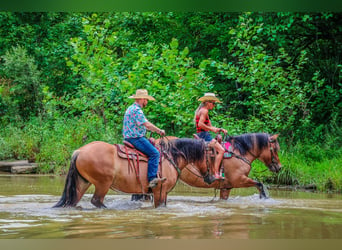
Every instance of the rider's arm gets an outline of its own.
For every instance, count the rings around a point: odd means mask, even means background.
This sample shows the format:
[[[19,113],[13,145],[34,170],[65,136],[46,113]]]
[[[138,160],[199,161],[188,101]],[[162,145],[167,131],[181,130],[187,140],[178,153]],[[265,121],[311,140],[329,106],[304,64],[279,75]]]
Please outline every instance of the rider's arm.
[[[206,109],[201,109],[199,115],[200,116],[199,123],[198,122],[199,127],[207,131],[207,130],[211,131],[215,133],[218,133],[222,131],[225,134],[227,134],[227,132],[226,130],[222,128],[218,128],[211,125],[211,121],[209,119],[209,124],[207,125],[203,122],[205,121],[207,116],[208,116],[208,110]]]
[[[221,130],[218,128],[214,127],[211,125],[211,121],[209,119],[209,124],[207,125],[204,123],[206,119],[208,116],[208,110],[203,108],[202,110],[201,108],[199,115],[199,119],[198,126],[203,129],[207,131],[211,131],[215,133],[217,133]]]
[[[160,129],[150,122],[148,121],[142,124],[147,128],[145,129],[147,129],[153,132],[155,132],[161,135],[165,135],[165,131],[161,129]]]

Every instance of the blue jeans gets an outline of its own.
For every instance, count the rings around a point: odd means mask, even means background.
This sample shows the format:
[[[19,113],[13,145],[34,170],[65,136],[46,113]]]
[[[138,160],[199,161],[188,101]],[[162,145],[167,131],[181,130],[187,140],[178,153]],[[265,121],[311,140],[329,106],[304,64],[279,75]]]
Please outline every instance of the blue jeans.
[[[204,141],[208,141],[207,142],[212,140],[212,137],[208,131],[203,131],[196,134],[202,139],[204,139]]]
[[[160,155],[159,151],[154,147],[146,137],[141,137],[137,138],[127,138],[123,139],[134,145],[135,148],[143,153],[148,156],[148,180],[149,182],[155,178],[157,177],[158,165],[159,165]]]

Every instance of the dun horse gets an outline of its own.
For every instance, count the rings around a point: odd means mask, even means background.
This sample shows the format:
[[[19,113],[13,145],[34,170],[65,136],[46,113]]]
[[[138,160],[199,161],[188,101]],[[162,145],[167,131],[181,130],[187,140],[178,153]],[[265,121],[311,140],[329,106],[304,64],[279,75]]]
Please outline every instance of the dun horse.
[[[186,142],[179,145],[176,143],[160,144],[161,152],[161,163],[159,166],[158,173],[160,177],[166,177],[166,180],[152,189],[148,188],[147,171],[147,159],[134,153],[125,146],[117,144],[112,145],[101,141],[97,141],[88,144],[80,148],[73,153],[63,193],[61,199],[54,207],[75,207],[92,183],[96,188],[90,203],[99,208],[107,207],[103,204],[104,198],[109,189],[116,190],[126,193],[141,194],[153,193],[154,199],[154,206],[166,205],[167,195],[175,186],[182,169],[189,164],[195,165],[201,176],[208,176],[206,167],[203,163],[203,145],[200,141],[196,142]]]
[[[225,157],[222,161],[223,169],[224,167],[225,180],[217,180],[210,184],[206,183],[195,165],[191,164],[187,166],[183,169],[180,177],[182,181],[191,186],[202,188],[211,188],[220,189],[220,199],[228,199],[230,192],[232,188],[255,187],[259,190],[260,198],[267,198],[266,192],[263,184],[248,177],[251,170],[251,165],[254,160],[258,159],[264,163],[271,172],[280,172],[281,166],[278,155],[279,148],[279,144],[277,140],[278,135],[271,135],[264,133],[254,133],[252,134],[247,134],[231,137],[228,140],[229,144],[223,143],[231,146],[228,150],[226,147],[226,152],[229,156],[229,158]]]

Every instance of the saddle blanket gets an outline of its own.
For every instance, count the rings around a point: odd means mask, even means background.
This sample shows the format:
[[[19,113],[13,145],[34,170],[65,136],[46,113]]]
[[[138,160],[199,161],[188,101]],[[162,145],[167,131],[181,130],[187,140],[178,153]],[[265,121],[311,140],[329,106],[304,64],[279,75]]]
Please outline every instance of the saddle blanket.
[[[117,152],[118,156],[125,159],[129,158],[130,159],[139,159],[139,161],[143,161],[147,162],[148,160],[147,156],[143,154],[139,151],[135,149],[130,148],[124,145],[119,144],[115,144],[117,147]]]
[[[225,152],[223,157],[224,159],[228,159],[232,157],[232,153],[230,153],[234,151],[233,150],[232,146],[230,142],[225,142],[224,144]]]

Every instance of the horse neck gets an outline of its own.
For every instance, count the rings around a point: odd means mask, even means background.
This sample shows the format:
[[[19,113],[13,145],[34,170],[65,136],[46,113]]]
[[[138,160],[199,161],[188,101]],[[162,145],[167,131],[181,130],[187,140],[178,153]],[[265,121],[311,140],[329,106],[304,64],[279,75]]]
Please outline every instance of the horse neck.
[[[258,149],[256,140],[254,140],[254,142],[250,148],[245,148],[246,153],[244,155],[240,155],[242,156],[246,159],[251,163],[258,158],[259,158],[260,154],[261,154],[261,150]],[[233,144],[234,144],[234,140],[230,142]],[[235,143],[239,143],[241,142],[237,142]],[[239,152],[238,149],[237,151]]]
[[[261,153],[261,152],[254,143],[253,145],[253,148],[247,150],[247,155],[249,156],[247,156],[251,163],[258,158],[259,158],[259,157]]]
[[[177,164],[179,169],[182,170],[186,167],[189,163],[183,159],[178,159],[178,160]]]
[[[266,144],[260,147],[259,145],[258,147],[259,142],[257,142],[257,135],[259,134],[255,134],[254,133],[255,137],[253,141],[253,145],[252,148],[247,150],[248,154],[250,155],[251,161],[252,162],[256,159],[258,159],[263,162],[265,161],[259,157],[262,157],[264,151],[269,149],[270,148],[266,145],[268,141],[268,138]],[[262,139],[262,140],[266,140],[263,136]],[[259,140],[261,139],[260,137]]]

